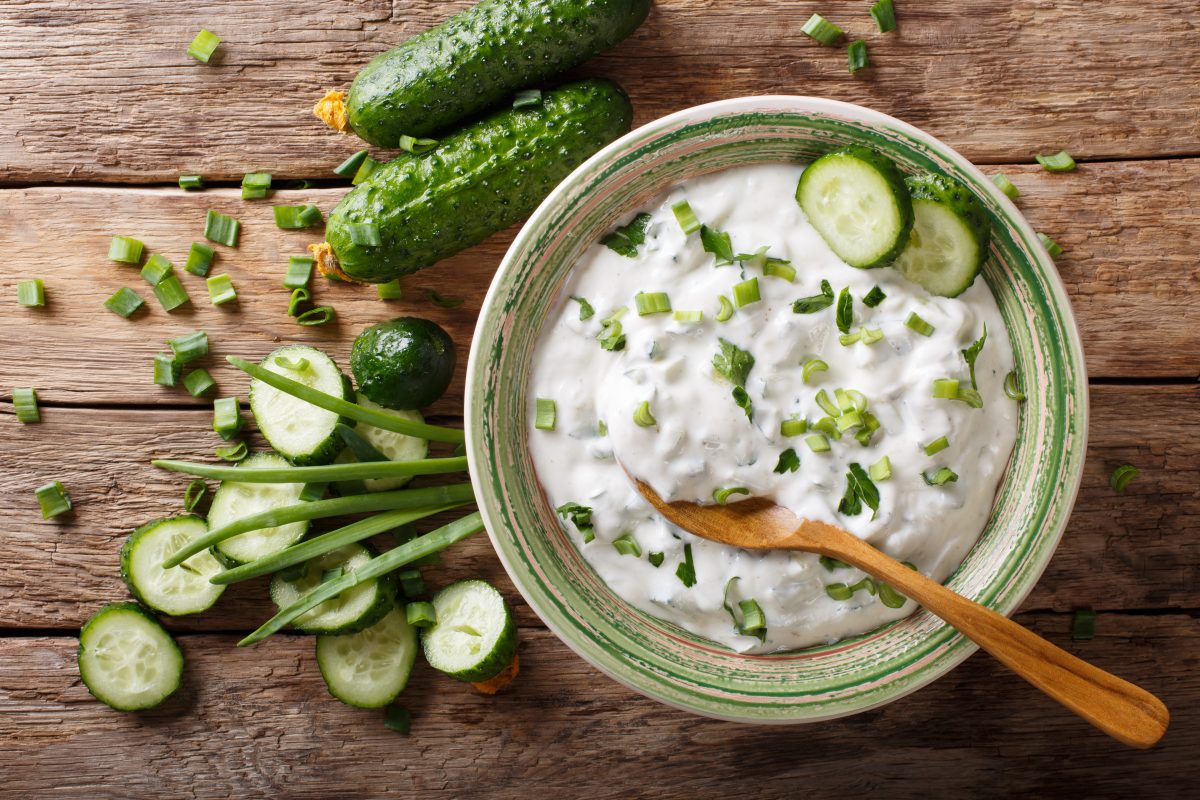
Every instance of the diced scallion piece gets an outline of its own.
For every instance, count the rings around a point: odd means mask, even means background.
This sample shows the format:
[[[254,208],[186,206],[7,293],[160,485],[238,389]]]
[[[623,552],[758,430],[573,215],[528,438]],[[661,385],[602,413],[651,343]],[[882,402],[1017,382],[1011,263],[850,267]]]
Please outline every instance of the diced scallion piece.
[[[852,589],[844,583],[836,582],[824,586],[827,595],[832,599],[836,601],[842,601],[850,599],[854,593]]]
[[[1123,492],[1130,482],[1138,476],[1140,472],[1137,468],[1129,464],[1124,464],[1117,467],[1112,474],[1110,478],[1110,485],[1113,490],[1117,492]]]
[[[1095,635],[1095,623],[1097,615],[1095,611],[1091,609],[1077,609],[1073,614],[1071,626],[1071,636],[1072,640],[1081,641],[1085,641],[1093,639]]]
[[[221,42],[220,38],[206,29],[202,29],[195,37],[187,49],[187,55],[202,63],[208,64],[214,52]]]
[[[1016,370],[1011,370],[1006,376],[1003,386],[1006,396],[1017,402],[1023,402],[1026,398],[1025,394],[1021,391],[1019,384],[1019,376]]]
[[[915,312],[911,312],[905,321],[905,325],[919,335],[927,337],[931,336],[935,330],[935,327],[922,318]]]
[[[780,428],[781,437],[791,437],[803,434],[807,432],[808,426],[807,420],[801,418],[797,419],[782,420]]]
[[[824,434],[812,434],[805,437],[805,443],[813,453],[829,452],[831,449],[830,443]]]
[[[165,257],[159,253],[154,253],[150,257],[145,265],[141,269],[140,274],[143,279],[152,286],[156,286],[165,279],[173,274],[173,264]]]
[[[455,308],[464,304],[465,298],[450,296],[444,296],[435,290],[427,288],[425,290],[426,298],[435,305],[444,308]]]
[[[673,320],[686,323],[697,323],[703,320],[703,310],[675,310],[673,313]]]
[[[782,259],[768,257],[763,266],[764,276],[777,277],[792,283],[795,279],[797,274],[796,270],[789,261]]]
[[[208,354],[209,350],[208,335],[202,331],[197,331],[192,333],[170,339],[166,342],[173,352],[176,363],[182,365],[198,359]]]
[[[406,598],[411,600],[424,595],[427,593],[427,587],[420,570],[415,568],[402,570],[396,574],[401,590]]]
[[[682,200],[672,205],[672,211],[683,232],[687,235],[700,230],[701,224],[695,214],[687,200]]]
[[[864,297],[862,301],[865,306],[872,308],[879,306],[886,298],[885,292],[876,284]]]
[[[643,316],[661,313],[668,313],[672,310],[667,292],[638,292],[635,296],[636,309],[639,316]]]
[[[633,416],[633,420],[639,427],[651,427],[658,424],[650,409],[649,401],[642,401],[635,410]]]
[[[273,214],[275,223],[278,228],[287,230],[308,228],[318,223],[323,219],[320,210],[314,205],[308,204],[306,205],[279,205],[273,206]]]
[[[314,265],[314,258],[307,256],[289,256],[287,271],[282,283],[283,287],[291,289],[306,287],[309,283]]]
[[[236,396],[226,398],[219,398],[214,401],[214,411],[213,430],[221,436],[226,441],[230,440],[242,426],[242,419],[240,413],[239,400]]]
[[[714,501],[719,505],[726,505],[730,497],[736,494],[750,495],[750,490],[745,487],[727,487],[714,490],[713,495]]]
[[[1076,167],[1076,162],[1067,151],[1063,150],[1055,154],[1046,156],[1042,155],[1036,155],[1035,159],[1046,171],[1055,172],[1066,172],[1073,171]]]
[[[935,471],[929,471],[922,473],[923,480],[927,485],[934,486],[939,486],[957,481],[958,476],[952,469],[943,466]]]
[[[612,542],[614,548],[622,555],[631,555],[635,557],[640,557],[642,552],[640,546],[631,533],[625,533]]]
[[[303,357],[293,358],[280,356],[273,359],[275,364],[281,367],[292,371],[301,372],[307,370],[310,365],[309,359]]]
[[[686,588],[691,588],[697,582],[691,544],[689,543],[684,545],[684,560],[677,566],[676,575]]]
[[[592,508],[572,502],[568,502],[556,508],[556,513],[565,520],[569,519],[579,532],[585,544],[591,542],[594,538],[594,531],[592,521]]]
[[[542,93],[540,89],[528,89],[519,91],[515,94],[512,106],[515,109],[538,107],[542,106]]]
[[[211,376],[205,369],[197,368],[187,373],[183,378],[183,384],[191,396],[198,397],[204,394],[215,386],[215,382]]]
[[[56,480],[35,489],[35,495],[40,507],[43,519],[48,519],[70,511],[72,506],[69,494],[61,482]]]
[[[128,318],[135,312],[144,305],[144,300],[132,290],[126,287],[122,287],[105,301],[104,305],[109,310],[124,318]]]
[[[178,179],[178,184],[181,189],[188,190],[199,190],[203,188],[203,180],[201,175],[180,175]]]
[[[411,714],[408,709],[397,705],[391,705],[386,710],[384,714],[384,726],[389,730],[406,736],[409,735],[411,728]]]
[[[358,185],[368,180],[374,172],[378,170],[382,165],[367,154],[360,163],[352,178],[352,185]]]
[[[18,303],[23,306],[30,307],[40,307],[45,305],[44,286],[42,279],[30,279],[32,280],[19,281],[17,287]]]
[[[744,618],[738,627],[739,633],[746,635],[759,635],[760,639],[765,640],[766,626],[765,614],[755,599],[751,598],[739,601],[738,605]]]
[[[556,404],[553,399],[539,398],[535,398],[535,429],[553,431],[556,427]]]
[[[1040,242],[1046,249],[1052,258],[1056,259],[1063,254],[1063,250],[1061,246],[1056,243],[1053,239],[1044,233],[1038,231],[1037,235]]]
[[[734,311],[733,304],[722,294],[719,298],[719,309],[715,317],[718,322],[724,322],[731,318]]]
[[[814,373],[827,371],[829,368],[827,363],[820,359],[810,359],[805,361],[802,367],[802,380],[806,385],[810,380]]]
[[[384,283],[376,284],[377,294],[378,298],[382,300],[396,300],[403,299],[403,290],[399,278]]]
[[[840,416],[842,409],[830,399],[826,391],[823,389],[818,391],[815,397],[815,401],[822,410],[826,412],[829,416],[834,417]]]
[[[843,31],[837,26],[828,21],[820,15],[814,13],[802,28],[802,32],[823,45],[830,46],[843,36]]]
[[[201,277],[207,276],[215,257],[215,250],[203,243],[193,242],[190,247],[184,269],[188,272]]]
[[[205,238],[222,245],[233,247],[237,245],[240,228],[240,221],[210,209],[207,213],[204,231]]]
[[[870,13],[875,22],[880,33],[886,33],[895,30],[897,26],[893,0],[879,0],[871,6]]]
[[[422,154],[436,148],[438,140],[430,138],[416,138],[409,135],[401,135],[399,139],[398,146],[402,151],[415,154]]]
[[[36,388],[13,388],[13,404],[15,415],[18,421],[24,424],[28,424],[40,422],[40,412],[37,401]]]
[[[757,276],[747,280],[734,285],[733,289],[734,305],[739,308],[759,301],[761,300]]]
[[[153,375],[153,384],[168,387],[174,387],[178,381],[180,372],[180,367],[176,362],[173,356],[165,353],[159,353],[154,356]]]
[[[223,305],[237,299],[237,294],[230,277],[227,273],[206,278],[206,283],[212,305],[217,306]]]
[[[866,41],[860,39],[850,43],[848,47],[848,70],[852,74],[869,66],[867,45]]]
[[[302,305],[310,300],[311,294],[307,288],[299,287],[293,290],[290,298],[287,312],[290,317],[297,317],[302,313],[300,309]]]
[[[119,236],[114,236],[110,243],[107,258],[116,262],[136,265],[140,262],[143,252],[144,246],[141,241],[129,237]]]
[[[154,286],[153,291],[164,310],[169,312],[189,302],[190,298],[177,275],[171,274]]]
[[[419,601],[415,602],[408,602],[405,607],[406,619],[411,626],[419,628],[429,628],[436,624],[437,620],[436,611],[432,603],[427,601]]]
[[[368,157],[368,151],[364,149],[353,154],[346,159],[333,170],[335,174],[344,177],[353,178],[359,169],[364,160]]]
[[[331,306],[317,306],[304,312],[295,318],[298,325],[310,327],[323,325],[332,321],[336,316],[335,309]]]
[[[950,446],[947,437],[943,436],[934,440],[923,447],[924,453],[929,456],[932,456],[944,450]]]
[[[241,184],[241,196],[243,200],[256,199],[260,199],[266,197],[267,193],[270,189],[272,184],[272,177],[271,173],[263,173],[248,173],[244,175]]]
[[[224,460],[234,462],[239,462],[245,459],[248,455],[248,449],[245,442],[240,441],[229,445],[222,445],[214,449],[214,454],[218,457]]]
[[[183,505],[185,512],[193,512],[199,507],[207,493],[208,489],[207,483],[199,478],[190,482],[185,490]]]
[[[887,456],[883,456],[878,462],[869,466],[868,471],[869,477],[876,482],[880,482],[891,478],[891,467],[890,460]]]
[[[932,397],[939,399],[957,399],[959,395],[960,382],[955,379],[937,379],[933,381]]]
[[[373,223],[351,223],[347,227],[351,241],[354,245],[368,247],[373,247],[380,246],[382,242],[378,226]]]
[[[647,559],[651,565],[658,569],[665,560],[665,554],[662,552],[652,552],[647,555]]]
[[[1020,194],[1019,190],[1004,173],[998,173],[990,177],[992,181],[1010,200],[1016,200]]]
[[[865,345],[869,346],[881,341],[884,337],[882,330],[863,327],[859,332],[859,341]]]

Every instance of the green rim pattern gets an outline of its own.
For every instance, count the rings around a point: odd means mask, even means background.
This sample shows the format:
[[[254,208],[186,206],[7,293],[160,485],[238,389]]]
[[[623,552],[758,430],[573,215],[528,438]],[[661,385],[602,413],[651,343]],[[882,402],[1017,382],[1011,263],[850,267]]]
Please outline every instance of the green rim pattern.
[[[492,541],[512,579],[535,611],[568,646],[615,679],[655,699],[704,715],[749,722],[802,722],[843,716],[889,702],[934,680],[970,655],[976,647],[941,620],[922,610],[903,620],[834,645],[766,656],[739,655],[626,605],[601,582],[561,528],[539,486],[528,451],[526,394],[531,353],[574,260],[621,214],[684,178],[750,162],[806,161],[846,144],[865,144],[883,151],[906,171],[934,170],[949,174],[973,188],[992,216],[995,233],[983,276],[996,297],[1011,339],[1026,394],[1015,451],[983,536],[948,583],[951,589],[1009,615],[1031,590],[1052,555],[1068,519],[1081,480],[1087,429],[1087,384],[1081,345],[1066,295],[1052,263],[1024,218],[984,175],[947,146],[899,120],[857,106],[823,99],[779,96],[734,99],[688,109],[635,130],[597,154],[568,177],[538,209],[511,246],[491,286],[474,337],[467,377],[467,444],[475,490]]]

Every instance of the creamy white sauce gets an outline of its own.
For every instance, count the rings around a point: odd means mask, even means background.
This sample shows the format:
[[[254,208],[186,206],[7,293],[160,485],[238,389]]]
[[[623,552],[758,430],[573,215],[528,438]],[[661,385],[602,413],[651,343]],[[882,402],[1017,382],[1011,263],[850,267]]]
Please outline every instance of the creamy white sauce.
[[[1003,393],[1003,379],[1013,366],[1011,346],[994,299],[982,278],[957,299],[933,297],[891,269],[859,270],[842,263],[807,221],[793,197],[802,166],[774,164],[741,167],[689,180],[640,209],[654,215],[636,259],[595,244],[579,259],[540,337],[532,364],[529,438],[538,477],[553,507],[572,502],[591,507],[595,539],[586,545],[570,520],[562,522],[590,564],[617,595],[648,613],[738,651],[770,652],[831,642],[906,616],[916,608],[911,601],[893,610],[863,589],[844,602],[829,598],[826,583],[855,584],[864,574],[852,568],[829,571],[811,554],[745,551],[701,540],[664,521],[634,491],[616,459],[668,499],[712,503],[714,489],[741,485],[786,507],[801,517],[833,522],[939,581],[947,578],[978,539],[1016,439],[1018,406]],[[784,438],[779,424],[798,414],[812,422],[825,415],[814,399],[820,388],[832,398],[836,387],[861,391],[881,426],[865,448],[848,433],[825,453],[812,453],[801,436]],[[714,267],[714,255],[703,251],[699,234],[684,236],[670,205],[686,197],[701,222],[730,234],[734,253],[750,253],[767,244],[770,256],[789,259],[798,272],[793,283],[739,266]],[[819,294],[822,279],[854,293],[854,326],[882,330],[884,339],[872,345],[839,343],[834,306],[810,315],[792,313],[795,299]],[[879,513],[838,514],[850,462],[867,467],[885,456],[890,458],[892,478],[878,482]],[[732,386],[711,367],[721,337],[751,353],[755,360],[745,387],[753,403],[752,422],[731,397]],[[984,408],[932,397],[933,380],[953,377],[970,386],[962,350],[980,337],[986,322],[988,337],[975,369]],[[767,617],[766,641],[738,633],[722,603],[726,583],[736,575],[731,601],[754,597]],[[670,313],[638,317],[633,296],[640,291],[666,291],[675,310],[703,310],[699,325],[674,321]],[[732,299],[732,285],[757,274],[762,301],[739,308],[727,322],[715,321],[719,294]],[[630,309],[620,321],[627,339],[623,351],[604,351],[597,340],[602,320],[622,305]],[[535,397],[556,401],[556,430],[533,429]],[[697,582],[688,589],[675,574],[690,543]],[[927,486],[921,474],[944,466],[959,474],[957,483]],[[793,447],[801,460],[798,471],[775,474],[779,454]],[[923,338],[903,324],[913,310],[937,329]],[[635,538],[643,555],[622,555],[611,542],[626,532]],[[657,425],[641,428],[632,417],[640,403],[648,401]],[[830,368],[802,382],[800,365],[816,357]],[[866,308],[860,300],[877,284],[888,296],[877,308]],[[930,457],[922,447],[944,435],[950,447]],[[573,295],[588,300],[596,314],[583,322]],[[657,569],[646,556],[659,551],[665,558]]]

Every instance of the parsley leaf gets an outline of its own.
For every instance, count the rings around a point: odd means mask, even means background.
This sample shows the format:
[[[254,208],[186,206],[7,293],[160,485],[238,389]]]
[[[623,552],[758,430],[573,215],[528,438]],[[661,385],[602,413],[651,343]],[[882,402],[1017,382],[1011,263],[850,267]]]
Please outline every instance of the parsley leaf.
[[[575,301],[580,305],[579,316],[580,321],[585,321],[595,315],[594,309],[588,301],[584,298],[576,296],[571,296],[571,299]]]
[[[684,561],[679,564],[676,571],[676,575],[685,586],[689,588],[695,585],[697,581],[695,573],[695,568],[692,553],[692,547],[690,543],[684,545]]]
[[[978,390],[975,373],[975,364],[978,357],[983,348],[987,338],[986,322],[983,328],[983,332],[980,338],[967,348],[961,351],[964,358],[969,368],[971,384],[973,390]]]
[[[821,294],[799,299],[794,302],[792,308],[793,312],[799,314],[811,314],[829,307],[834,303],[834,293],[828,281],[822,279],[821,286]]]
[[[743,409],[748,419],[752,421],[753,417],[753,406],[752,401],[744,388],[740,386],[735,386],[732,392],[732,396],[736,405]]]
[[[734,264],[734,255],[729,234],[716,230],[702,224],[700,231],[701,241],[704,251],[714,254],[716,258],[715,266],[719,267]]]
[[[861,513],[863,504],[872,509],[872,520],[878,511],[880,496],[877,488],[867,472],[857,463],[850,463],[847,475],[847,487],[844,495],[839,505],[839,512],[849,516],[853,516]]]
[[[872,308],[876,307],[882,303],[887,296],[877,284],[864,297],[862,301],[865,306]]]
[[[849,334],[850,328],[853,322],[853,298],[848,287],[845,287],[838,295],[836,314],[836,321],[839,331],[843,334]]]
[[[633,258],[638,255],[638,246],[644,243],[648,225],[651,220],[651,215],[647,213],[638,214],[628,225],[618,227],[611,233],[603,237],[600,243],[622,256]]]
[[[775,473],[780,474],[798,471],[800,464],[800,460],[794,448],[789,448],[781,453],[774,471]]]
[[[714,355],[712,363],[717,373],[738,387],[744,387],[748,375],[755,363],[754,357],[749,353],[723,338],[719,338],[720,351]]]

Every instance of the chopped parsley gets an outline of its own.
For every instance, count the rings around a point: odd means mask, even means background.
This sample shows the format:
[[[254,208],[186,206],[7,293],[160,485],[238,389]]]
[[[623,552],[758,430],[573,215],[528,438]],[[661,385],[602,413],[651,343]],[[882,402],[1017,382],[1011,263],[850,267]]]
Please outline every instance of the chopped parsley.
[[[600,243],[617,253],[625,257],[634,258],[638,255],[638,247],[645,242],[647,226],[651,220],[651,215],[647,213],[638,214],[629,224],[617,228],[612,232],[602,238]]]

